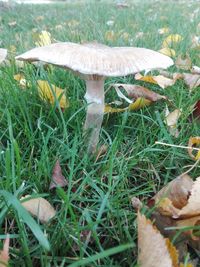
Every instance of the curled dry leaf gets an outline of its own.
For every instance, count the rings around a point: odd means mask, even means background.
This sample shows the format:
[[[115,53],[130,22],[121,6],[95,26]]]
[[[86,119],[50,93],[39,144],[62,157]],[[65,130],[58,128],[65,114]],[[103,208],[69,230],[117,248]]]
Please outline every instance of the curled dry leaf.
[[[124,108],[114,108],[112,107],[108,104],[106,104],[104,109],[104,113],[118,113],[128,111],[133,111],[137,110],[146,106],[149,106],[151,103],[151,101],[147,99],[140,97],[136,99],[136,101],[130,104],[129,105],[128,107]]]
[[[197,178],[195,182],[193,182],[192,187],[191,189],[191,183],[190,178],[184,175],[183,177],[179,176],[181,177],[175,178],[178,180],[173,181],[158,193],[154,198],[156,198],[156,202],[158,203],[158,210],[160,205],[161,206],[160,210],[161,214],[170,216],[173,218],[178,219],[182,219],[194,217],[200,215],[200,177]],[[167,188],[169,191],[169,193],[166,193]],[[163,205],[162,198],[165,202]],[[183,181],[183,185],[181,185],[181,181]],[[177,191],[177,197],[175,194]],[[175,189],[172,188],[175,186]],[[167,196],[164,195],[166,194]]]
[[[196,155],[193,154],[194,150],[193,147],[200,146],[200,137],[190,137],[188,144],[188,152],[191,158],[195,160],[199,160],[200,158],[200,147],[198,151],[195,150],[195,153]]]
[[[180,55],[178,56],[175,62],[175,66],[180,69],[186,70],[190,70],[192,66],[192,62],[190,57],[187,53],[184,58],[182,55]]]
[[[175,137],[178,137],[179,133],[178,129],[177,128],[177,124],[178,120],[181,115],[181,111],[180,109],[176,109],[172,112],[170,113],[168,109],[169,108],[166,108],[165,115],[165,120],[166,124],[168,127],[170,134]]]
[[[153,198],[154,199],[156,204],[160,202],[162,198],[168,198],[172,203],[175,208],[180,209],[186,205],[188,200],[188,197],[192,188],[193,184],[193,181],[189,175],[185,174],[185,175],[180,176],[173,180],[161,189]]]
[[[200,86],[200,74],[199,74],[183,73],[182,76],[183,74],[183,78],[187,86],[189,87],[190,91],[192,91],[192,89],[197,87]]]
[[[189,195],[188,203],[180,210],[178,214],[179,218],[191,218],[189,217],[200,215],[200,177],[198,177],[194,183],[193,184],[193,185],[190,196]]]
[[[41,197],[30,199],[30,195],[27,195],[21,198],[21,203],[24,208],[32,215],[35,217],[37,217],[41,222],[45,223],[47,222],[55,216],[56,212],[55,210],[48,201]],[[28,199],[28,200],[25,199],[29,198]]]
[[[49,189],[51,189],[57,187],[57,186],[64,187],[68,185],[68,183],[64,176],[63,177],[62,171],[59,160],[57,160],[55,165],[53,169],[52,176],[52,181],[51,181]]]
[[[0,48],[0,63],[2,63],[5,59],[7,55],[7,49]]]
[[[175,81],[172,79],[166,78],[165,76],[161,75],[154,76],[146,75],[148,76],[143,76],[139,73],[138,72],[135,76],[135,80],[139,80],[155,84],[158,84],[161,88],[165,89],[167,87],[174,85]]]
[[[169,47],[175,43],[178,43],[182,41],[183,39],[183,37],[181,35],[177,34],[171,34],[165,38],[163,42],[163,47]]]
[[[136,98],[136,99],[140,97],[144,97],[144,98],[154,102],[159,100],[164,99],[166,100],[168,98],[165,96],[163,96],[152,91],[142,86],[138,85],[126,84],[117,83],[115,84],[111,84],[111,86],[115,88],[118,93],[117,89],[118,90],[120,90],[120,88],[123,88],[127,93],[130,98]],[[119,94],[118,95],[119,97]]]
[[[165,47],[161,49],[157,52],[159,52],[163,54],[170,57],[175,57],[176,53],[174,49],[167,47]]]
[[[152,225],[151,221],[146,219],[144,215],[141,215],[139,211],[138,214],[138,218],[137,216],[138,224],[138,249],[139,253],[138,258],[138,262],[141,267],[177,267],[178,265],[178,253],[175,248],[168,239],[165,239],[156,228]]]
[[[3,250],[0,251],[0,267],[4,267],[8,266],[9,256],[9,241],[10,241],[9,237],[6,237],[5,242],[4,240]]]

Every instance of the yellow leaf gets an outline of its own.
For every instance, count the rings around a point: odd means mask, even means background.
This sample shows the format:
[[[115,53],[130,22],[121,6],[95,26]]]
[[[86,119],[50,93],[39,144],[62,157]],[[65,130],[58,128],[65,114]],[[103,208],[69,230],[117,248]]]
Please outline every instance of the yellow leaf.
[[[183,40],[183,37],[181,35],[177,34],[170,34],[169,36],[164,39],[163,43],[163,47],[168,47],[175,43],[178,43]]]
[[[139,73],[138,72],[135,76],[135,79],[138,80],[139,80],[155,84],[157,84],[162,88],[164,89],[165,88],[169,86],[172,86],[175,82],[175,80],[173,79],[168,78],[162,75],[153,76],[149,75],[143,76]]]
[[[127,110],[127,108],[114,108],[107,104],[106,104],[104,109],[104,113],[116,113],[123,112]]]
[[[55,86],[55,85],[50,84],[46,81],[40,80],[37,81],[38,86],[39,94],[42,99],[46,99],[52,104],[54,104],[56,102],[56,98],[58,100],[61,108],[68,108],[69,106],[69,102],[64,93],[64,90],[60,88]]]
[[[104,109],[104,113],[117,113],[127,111],[132,111],[137,110],[146,106],[150,105],[153,102],[151,101],[141,97],[140,97],[133,103],[129,104],[129,106],[125,108],[114,108],[112,107],[108,104],[106,104]]]
[[[146,106],[148,106],[153,102],[149,100],[141,97],[140,97],[133,103],[132,103],[128,106],[128,110],[132,111],[137,110]]]
[[[111,42],[115,41],[116,37],[116,33],[115,35],[114,31],[106,31],[105,36],[106,41],[111,41]]]
[[[16,74],[15,76],[14,74],[14,79],[19,82],[19,83],[22,88],[24,88],[28,86],[27,82],[23,74]]]
[[[161,49],[157,52],[159,52],[170,57],[175,57],[176,53],[175,50],[168,47],[165,47]]]
[[[196,154],[197,155],[193,155],[193,153],[194,149],[191,147],[196,146],[200,146],[200,137],[190,137],[188,144],[189,145],[187,146],[191,148],[188,148],[188,153],[189,153],[190,157],[195,160],[199,160],[200,158],[200,147],[199,149]]]
[[[39,34],[36,34],[35,37],[37,40],[35,43],[36,46],[43,46],[50,45],[51,43],[51,34],[47,31],[43,31]]]

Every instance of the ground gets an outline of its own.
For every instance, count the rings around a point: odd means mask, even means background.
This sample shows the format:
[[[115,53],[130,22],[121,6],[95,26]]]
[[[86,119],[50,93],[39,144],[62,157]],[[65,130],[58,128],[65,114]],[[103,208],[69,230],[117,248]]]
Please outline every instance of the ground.
[[[23,90],[13,76],[21,71],[14,63],[1,67],[0,72],[0,189],[13,194],[1,198],[0,227],[0,238],[5,239],[5,233],[10,233],[10,266],[83,266],[82,260],[86,258],[91,259],[85,266],[137,266],[137,236],[136,213],[131,206],[131,199],[134,195],[145,202],[166,183],[182,173],[193,164],[185,149],[156,145],[156,141],[186,146],[190,137],[199,135],[199,124],[189,118],[191,107],[200,97],[199,89],[191,93],[181,80],[165,90],[156,85],[149,85],[150,89],[168,97],[171,101],[168,107],[172,110],[176,108],[182,109],[182,114],[178,123],[180,133],[178,138],[171,136],[164,122],[166,102],[161,101],[137,111],[105,115],[99,143],[108,145],[107,153],[96,160],[85,153],[82,133],[86,104],[84,100],[85,88],[84,82],[72,73],[55,67],[46,70],[42,67],[25,66],[22,70],[30,85],[28,90]],[[158,29],[168,27],[171,33],[182,35],[183,40],[174,47],[177,54],[188,53],[192,59],[193,64],[200,65],[197,51],[191,48],[192,37],[199,34],[200,10],[198,1],[130,1],[130,8],[116,9],[114,2],[94,1],[72,4],[21,6],[0,9],[0,47],[9,49],[11,58],[35,46],[35,34],[44,30],[49,31],[54,40],[75,42],[96,41],[113,46],[139,46],[159,50],[166,35],[159,34]],[[50,252],[44,249],[45,240],[38,241],[30,229],[30,221],[22,218],[17,205],[5,205],[12,202],[12,195],[19,200],[24,195],[42,196],[52,204],[58,213],[49,223],[44,224],[37,222],[50,244]],[[41,100],[36,89],[36,79],[43,79],[65,89],[70,102],[70,107],[63,111],[57,106]],[[59,157],[63,173],[68,181],[68,187],[49,190],[53,167]],[[106,79],[106,90],[112,82],[135,83],[134,75],[126,77]],[[106,103],[116,100],[115,91],[109,91],[106,95]],[[200,170],[197,166],[190,174],[194,179],[200,175]],[[113,26],[109,25],[108,21],[114,21]]]

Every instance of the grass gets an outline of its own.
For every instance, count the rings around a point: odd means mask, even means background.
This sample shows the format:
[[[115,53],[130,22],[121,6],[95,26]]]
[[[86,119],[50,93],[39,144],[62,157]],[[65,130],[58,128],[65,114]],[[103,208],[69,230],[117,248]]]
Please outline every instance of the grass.
[[[159,93],[166,95],[172,100],[173,108],[182,108],[182,115],[178,124],[180,131],[179,137],[175,138],[170,135],[164,123],[164,111],[166,103],[160,102],[136,112],[127,112],[105,116],[100,139],[102,144],[109,144],[108,153],[96,161],[85,153],[82,137],[82,128],[85,117],[86,104],[84,100],[85,86],[82,80],[76,77],[72,73],[56,68],[46,72],[42,67],[36,69],[28,64],[23,70],[24,74],[31,86],[28,90],[22,90],[12,76],[20,71],[13,65],[0,68],[0,208],[0,239],[4,239],[7,231],[11,236],[10,266],[137,266],[137,236],[136,215],[131,205],[131,197],[136,196],[145,202],[165,184],[185,171],[187,166],[193,164],[186,151],[178,148],[155,145],[155,141],[161,141],[166,143],[187,145],[189,136],[199,136],[199,124],[188,120],[190,108],[200,97],[198,88],[191,94],[181,80],[163,91],[156,85],[148,86]],[[142,46],[156,50],[160,49],[165,36],[158,35],[158,29],[166,26],[170,28],[171,32],[181,34],[184,39],[175,48],[178,54],[188,52],[194,64],[199,64],[198,51],[191,49],[191,36],[199,34],[198,24],[200,15],[197,1],[175,1],[132,1],[131,9],[116,9],[113,3],[92,1],[91,3],[86,1],[80,4],[65,4],[46,6],[17,6],[12,9],[0,9],[0,46],[10,49],[15,55],[34,47],[33,31],[48,30],[55,40],[79,42],[96,40],[109,45],[120,46]],[[32,218],[21,206],[17,199],[27,194],[37,196],[44,196],[57,210],[56,217],[47,224],[41,224]],[[66,93],[70,100],[70,108],[63,112],[56,105],[52,106],[39,98],[36,88],[36,79],[45,79],[62,88],[66,88]],[[67,188],[48,191],[53,167],[57,158],[60,159],[63,172],[69,183]],[[135,83],[133,76],[106,79],[106,89],[113,82]],[[115,100],[116,96],[111,90],[106,97],[107,102]],[[200,175],[199,166],[190,173],[194,179]],[[110,30],[114,31],[115,37],[109,40],[104,36]],[[105,23],[109,20],[115,20],[114,26],[110,27]],[[7,23],[16,21],[16,26],[10,27]],[[137,38],[137,32],[144,32],[143,37]],[[124,37],[123,33],[129,33],[128,39]],[[91,233],[90,240],[84,237]],[[44,16],[40,21],[38,16]],[[72,20],[79,21],[77,25]],[[50,251],[46,250],[50,245]]]

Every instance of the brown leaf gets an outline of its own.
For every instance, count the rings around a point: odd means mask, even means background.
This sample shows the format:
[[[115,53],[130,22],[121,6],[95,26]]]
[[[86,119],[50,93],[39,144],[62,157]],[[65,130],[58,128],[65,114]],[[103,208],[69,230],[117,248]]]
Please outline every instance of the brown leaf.
[[[176,220],[176,224],[177,226],[182,228],[186,227],[188,227],[186,228],[191,227],[191,229],[188,229],[184,231],[184,234],[189,235],[192,239],[193,240],[198,240],[200,239],[200,235],[199,234],[197,235],[196,236],[195,231],[196,230],[192,229],[192,227],[199,226],[200,224],[200,216],[195,216],[197,217],[194,217],[186,219]]]
[[[186,175],[179,176],[175,179],[173,180],[161,189],[153,198],[157,204],[162,200],[160,199],[166,198],[171,201],[171,203],[175,208],[180,209],[184,207],[187,204],[189,195],[191,191],[193,185],[193,181],[189,175],[185,174]]]
[[[3,250],[0,251],[0,267],[4,267],[8,266],[9,256],[9,241],[10,241],[9,237],[6,237],[5,241],[4,242]]]
[[[112,84],[110,85],[116,89],[118,89],[123,88],[127,93],[130,98],[136,98],[143,97],[151,101],[157,101],[163,99],[167,99],[167,97],[156,93],[142,86],[138,85],[127,84],[115,83],[117,84]]]
[[[193,216],[197,216],[200,215],[200,177],[199,177],[194,181],[190,196],[188,200],[187,206],[186,204],[181,210],[180,210],[178,214],[179,218],[189,218]]]
[[[175,62],[176,67],[180,69],[186,70],[190,70],[192,66],[192,62],[190,57],[187,53],[184,58],[182,55],[180,55],[178,56]]]
[[[146,219],[144,215],[141,215],[138,211],[138,218],[137,216],[138,224],[138,252],[139,250],[138,262],[141,267],[171,267],[178,266],[178,253],[175,248],[170,242],[169,239],[165,239],[156,228],[152,225],[151,221]]]
[[[179,133],[178,129],[177,128],[177,124],[178,120],[181,115],[181,111],[180,109],[176,109],[172,112],[170,113],[168,109],[169,108],[166,108],[165,121],[168,127],[170,134],[175,137],[178,137]]]
[[[152,76],[151,75],[143,76],[139,73],[138,72],[135,76],[135,80],[139,80],[155,84],[158,84],[161,88],[165,89],[167,87],[174,85],[175,81],[175,80],[168,78],[166,78],[166,77],[162,75]]]
[[[200,86],[200,74],[193,74],[187,73],[183,73],[183,78],[187,86],[189,87],[190,91],[193,91],[191,90],[197,87]]]
[[[55,165],[53,169],[52,177],[52,181],[51,181],[49,189],[50,189],[54,188],[58,186],[60,187],[64,187],[68,185],[68,183],[64,176],[62,174],[62,169],[61,169],[59,160],[57,160]]]
[[[56,212],[54,208],[52,207],[48,201],[41,197],[30,199],[30,194],[25,196],[20,199],[24,201],[20,203],[23,205],[22,206],[31,214],[36,217],[42,222],[45,223],[55,216]],[[29,198],[28,200],[25,199]]]

